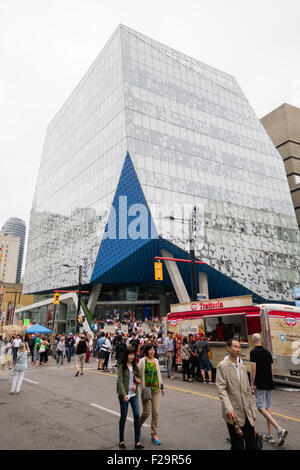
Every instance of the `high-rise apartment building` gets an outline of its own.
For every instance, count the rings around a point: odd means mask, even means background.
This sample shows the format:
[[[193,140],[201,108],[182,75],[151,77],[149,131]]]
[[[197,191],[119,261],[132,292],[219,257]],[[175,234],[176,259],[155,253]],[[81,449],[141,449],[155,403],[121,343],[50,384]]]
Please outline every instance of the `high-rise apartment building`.
[[[22,219],[15,217],[10,217],[5,223],[2,228],[2,231],[7,235],[15,237],[19,237],[20,241],[18,257],[18,263],[17,270],[16,283],[21,283],[22,270],[24,253],[25,239],[26,231],[26,227],[25,223]]]
[[[293,301],[293,286],[299,283],[300,247],[299,232],[282,159],[250,105],[235,78],[155,41],[121,24],[48,127],[31,213],[24,286],[24,292],[34,293],[78,285],[78,266],[83,265],[83,282],[87,289],[98,286],[97,301],[106,309],[128,302],[136,305],[150,299],[159,303],[173,286],[175,273],[164,268],[164,281],[154,283],[153,257],[167,254],[178,258],[189,258],[189,221],[196,206],[196,257],[206,263],[197,265],[198,273],[206,273],[210,298],[247,294],[252,293],[257,300]],[[186,289],[190,295],[190,268],[185,262],[178,266]],[[178,299],[181,295],[178,285],[175,289]]]
[[[1,250],[0,273],[0,281],[7,283],[16,283],[18,264],[20,244],[20,238],[7,235],[4,232],[0,231],[0,246]]]
[[[290,105],[285,103],[262,118],[261,121],[272,141],[283,159],[290,189],[291,194],[299,228],[300,228],[300,108]]]

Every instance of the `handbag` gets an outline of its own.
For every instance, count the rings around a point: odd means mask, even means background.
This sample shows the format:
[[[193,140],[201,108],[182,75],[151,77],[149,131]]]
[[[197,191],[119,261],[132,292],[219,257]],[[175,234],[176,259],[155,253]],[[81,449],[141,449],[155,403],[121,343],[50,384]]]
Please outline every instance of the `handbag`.
[[[141,392],[142,400],[143,401],[147,401],[152,399],[152,387],[150,386],[146,387],[144,387]],[[154,368],[153,370],[151,382],[152,383],[154,372]]]
[[[143,402],[144,401],[147,401],[152,399],[152,388],[150,385],[149,387],[145,387],[143,388],[141,393],[142,397]]]

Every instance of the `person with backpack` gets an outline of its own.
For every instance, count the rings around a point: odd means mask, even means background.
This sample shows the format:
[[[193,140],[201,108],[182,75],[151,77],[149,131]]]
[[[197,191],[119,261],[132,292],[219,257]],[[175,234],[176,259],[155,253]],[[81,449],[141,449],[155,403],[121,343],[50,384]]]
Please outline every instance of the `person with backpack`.
[[[103,350],[102,352],[102,347],[105,342],[106,339],[105,334],[106,333],[102,332],[100,337],[97,342],[96,351],[98,359],[98,370],[103,370],[103,366],[105,357],[105,354]]]
[[[203,381],[203,383],[206,383],[213,384],[212,377],[212,365],[209,359],[208,353],[210,349],[206,340],[204,336],[201,336],[199,340],[195,342],[195,351],[197,358],[199,362],[199,366],[201,374]],[[207,372],[209,381],[207,383],[205,372]]]
[[[79,374],[83,376],[84,365],[87,351],[88,351],[89,346],[87,341],[83,334],[81,334],[79,338],[79,341],[76,342],[75,347],[75,362],[76,372],[75,376],[76,378]]]
[[[34,346],[33,364],[34,368],[35,367],[37,363],[40,359],[40,355],[39,353],[41,342],[41,335],[40,335],[35,339]]]
[[[115,367],[119,367],[121,362],[122,356],[126,348],[126,344],[124,341],[122,336],[120,335],[119,334],[115,347],[115,358],[117,362]]]

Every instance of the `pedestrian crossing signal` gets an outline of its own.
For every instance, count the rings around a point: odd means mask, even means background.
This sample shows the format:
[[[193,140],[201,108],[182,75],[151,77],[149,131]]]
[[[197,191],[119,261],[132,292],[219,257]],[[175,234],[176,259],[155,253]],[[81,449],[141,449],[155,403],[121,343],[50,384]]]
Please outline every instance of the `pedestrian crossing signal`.
[[[163,279],[163,264],[159,262],[155,262],[154,264],[155,276],[155,280],[159,280],[162,281]]]
[[[54,296],[54,302],[52,302],[56,305],[58,305],[60,301],[60,295],[59,293],[55,293]]]

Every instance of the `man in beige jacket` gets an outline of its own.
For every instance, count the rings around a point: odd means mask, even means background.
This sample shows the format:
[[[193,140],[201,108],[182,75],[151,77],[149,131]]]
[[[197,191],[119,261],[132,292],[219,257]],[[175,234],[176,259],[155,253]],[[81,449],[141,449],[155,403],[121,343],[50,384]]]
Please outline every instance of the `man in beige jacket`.
[[[243,365],[240,358],[241,347],[239,342],[231,338],[227,343],[228,356],[217,366],[216,385],[218,390],[222,406],[223,417],[227,425],[230,434],[231,442],[231,450],[243,450],[246,445],[246,450],[256,450],[256,444],[254,427],[255,417],[255,406],[246,369]],[[237,435],[234,425],[237,421],[243,433],[243,438]]]

